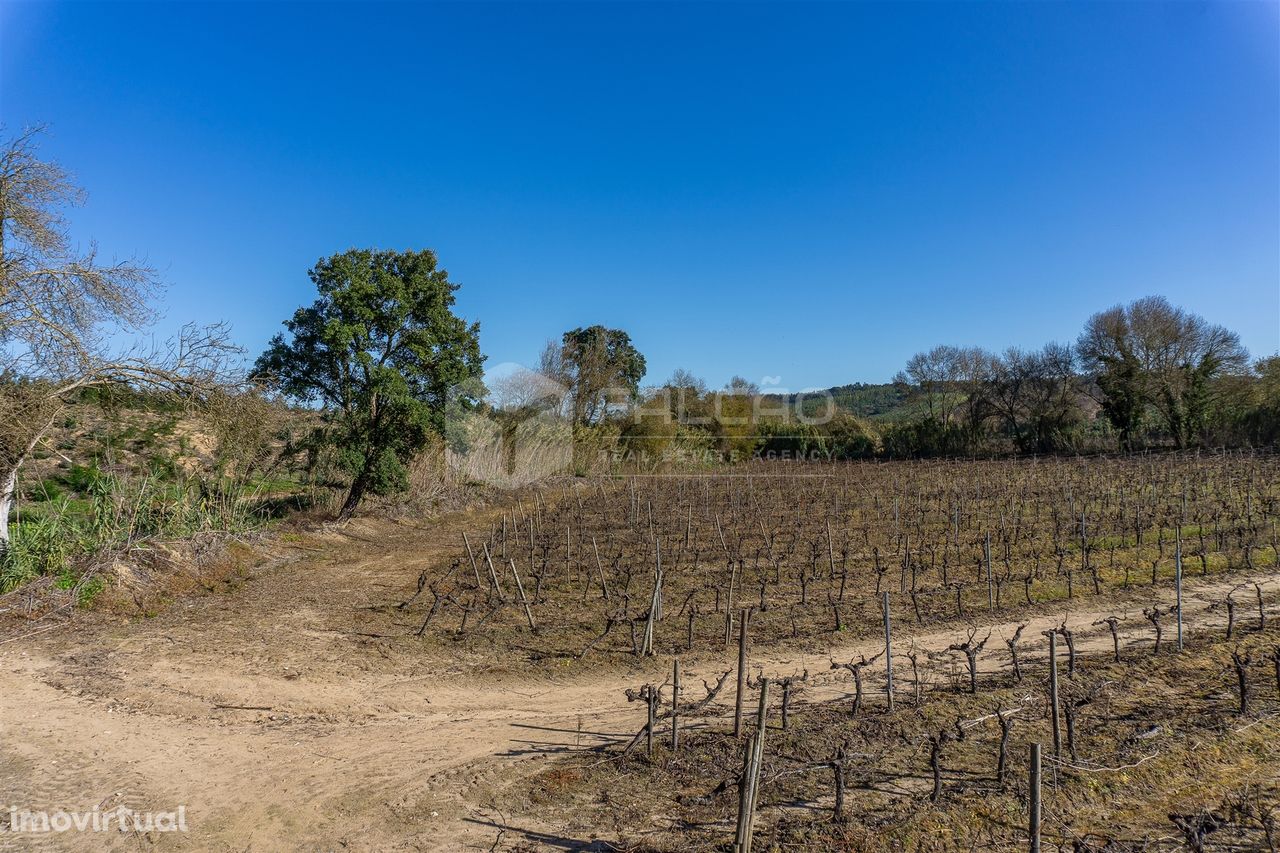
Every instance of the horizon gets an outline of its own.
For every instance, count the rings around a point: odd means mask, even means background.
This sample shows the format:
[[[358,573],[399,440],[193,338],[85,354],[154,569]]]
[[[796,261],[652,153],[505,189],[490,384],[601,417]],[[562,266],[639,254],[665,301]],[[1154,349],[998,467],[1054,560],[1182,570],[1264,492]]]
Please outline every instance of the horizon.
[[[1280,352],[1280,5],[1273,3],[1075,5],[1060,4],[720,6],[584,5],[385,6],[172,5],[10,4],[0,10],[0,101],[8,130],[48,122],[42,152],[73,172],[89,202],[69,215],[78,241],[98,240],[104,256],[146,256],[169,285],[160,337],[188,321],[228,321],[250,360],[315,291],[305,273],[319,258],[356,246],[433,249],[458,285],[458,313],[479,323],[488,365],[535,364],[544,341],[596,323],[624,329],[648,360],[647,386],[683,367],[718,388],[735,375],[793,390],[889,382],[913,353],[941,344],[1028,348],[1075,340],[1088,317],[1115,304],[1154,294],[1238,332],[1254,359]]]

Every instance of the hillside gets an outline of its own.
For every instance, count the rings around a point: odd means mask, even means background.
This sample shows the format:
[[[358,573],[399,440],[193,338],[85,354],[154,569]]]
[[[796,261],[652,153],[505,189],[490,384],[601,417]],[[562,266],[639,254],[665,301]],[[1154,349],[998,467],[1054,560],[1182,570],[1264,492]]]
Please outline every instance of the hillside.
[[[829,396],[834,402],[838,410],[861,418],[884,423],[898,422],[920,416],[923,410],[920,404],[912,401],[910,388],[893,382],[880,384],[855,382],[850,384],[835,386],[816,393],[804,395],[802,406],[805,415],[812,415],[822,412],[826,406],[825,397]],[[793,403],[800,394],[774,397]]]

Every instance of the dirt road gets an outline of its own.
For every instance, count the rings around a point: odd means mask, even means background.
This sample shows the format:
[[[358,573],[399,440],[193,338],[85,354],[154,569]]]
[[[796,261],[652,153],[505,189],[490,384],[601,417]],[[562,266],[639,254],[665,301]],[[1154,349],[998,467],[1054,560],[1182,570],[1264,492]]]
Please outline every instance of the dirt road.
[[[630,737],[642,723],[640,707],[625,702],[620,691],[643,680],[645,672],[612,670],[571,677],[485,676],[479,661],[434,658],[409,637],[389,637],[379,609],[411,592],[420,567],[453,549],[459,527],[479,520],[457,515],[426,527],[368,525],[276,547],[237,589],[180,600],[154,618],[112,621],[91,615],[32,636],[4,635],[0,646],[0,827],[10,819],[7,808],[105,812],[121,804],[138,811],[170,811],[183,805],[187,831],[170,833],[72,832],[38,836],[0,832],[0,849],[367,850],[489,850],[502,830],[500,849],[515,842],[535,842],[559,849],[593,849],[591,828],[559,825],[554,815],[509,814],[491,805],[505,787],[515,785],[549,755]],[[828,655],[786,655],[758,649],[752,659],[768,673],[784,674],[807,667],[820,677],[807,694],[814,699],[849,689],[829,668]],[[1100,616],[1087,598],[1066,615],[1084,647],[1110,647],[1110,637],[1087,626]],[[1187,618],[1203,627],[1211,617],[1199,613],[1237,581],[1189,584]],[[983,667],[1001,666],[1009,623],[996,623]],[[691,684],[729,668],[729,655],[691,663]],[[941,648],[963,635],[954,629],[916,637],[925,648]],[[1026,638],[1063,620],[1060,612],[1031,619]],[[838,659],[876,650],[874,642],[829,650]],[[1150,643],[1136,622],[1127,632],[1133,642]],[[668,665],[658,659],[651,673],[656,675]]]

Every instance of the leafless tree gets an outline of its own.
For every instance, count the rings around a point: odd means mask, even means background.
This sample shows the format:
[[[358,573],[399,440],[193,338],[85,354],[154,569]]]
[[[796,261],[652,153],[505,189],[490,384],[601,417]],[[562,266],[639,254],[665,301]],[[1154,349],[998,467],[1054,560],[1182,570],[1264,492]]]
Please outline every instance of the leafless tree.
[[[7,550],[10,540],[7,519],[16,494],[19,469],[47,434],[68,400],[81,389],[106,383],[165,388],[193,399],[225,385],[227,359],[236,351],[227,344],[225,327],[189,328],[168,344],[113,351],[110,342],[121,333],[142,332],[154,318],[151,302],[160,290],[154,269],[136,260],[101,262],[93,244],[83,253],[71,243],[64,211],[83,202],[84,194],[61,166],[37,157],[37,140],[43,128],[35,126],[0,144],[0,554]]]
[[[1086,369],[1095,375],[1105,397],[1103,404],[1122,433],[1122,443],[1126,443],[1146,404],[1154,408],[1179,447],[1186,446],[1203,427],[1212,398],[1214,378],[1244,367],[1248,356],[1235,333],[1176,307],[1161,297],[1149,297],[1096,314],[1089,320],[1078,346]]]
[[[943,344],[928,351],[915,354],[908,360],[905,372],[900,381],[909,381],[920,388],[931,418],[941,423],[949,423],[962,401],[962,393],[958,387],[963,351],[958,347]]]
[[[1061,448],[1061,436],[1083,418],[1081,406],[1082,393],[1076,369],[1075,353],[1071,345],[1051,343],[1036,352],[1011,348],[992,362],[991,381],[986,389],[992,411],[1003,423],[1020,449],[1026,451],[1051,452]]]

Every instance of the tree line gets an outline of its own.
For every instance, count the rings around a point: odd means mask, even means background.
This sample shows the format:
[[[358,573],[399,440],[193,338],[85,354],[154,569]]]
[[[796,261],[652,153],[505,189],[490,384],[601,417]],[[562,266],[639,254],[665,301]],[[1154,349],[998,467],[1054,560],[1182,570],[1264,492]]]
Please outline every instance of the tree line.
[[[1051,343],[1033,352],[1012,347],[999,355],[976,347],[938,346],[913,356],[895,380],[916,401],[920,414],[885,431],[883,451],[891,456],[957,456],[1002,453],[1053,453],[1174,447],[1271,445],[1280,437],[1280,356],[1251,361],[1237,334],[1154,295],[1093,314],[1075,344]]]
[[[1268,446],[1280,439],[1280,355],[1251,361],[1237,334],[1154,295],[1093,314],[1076,341],[994,353],[982,348],[943,345],[915,354],[889,386],[847,386],[805,396],[768,393],[739,376],[717,390],[683,368],[659,385],[639,387],[644,361],[625,332],[598,327],[566,333],[563,343],[549,342],[542,358],[542,375],[555,378],[572,404],[561,409],[587,435],[639,460],[713,456],[732,461],[758,456],[831,459],[937,457],[1114,452],[1167,448]],[[880,411],[869,418],[849,412],[854,395],[874,402]]]

